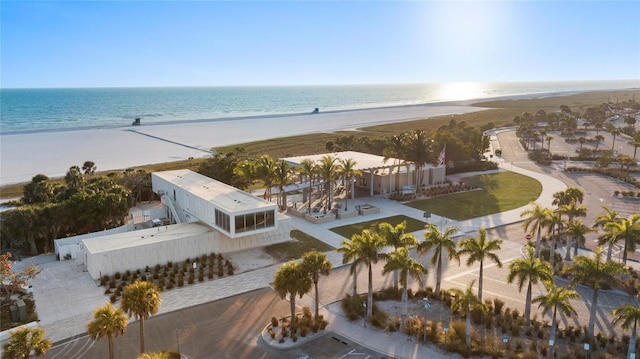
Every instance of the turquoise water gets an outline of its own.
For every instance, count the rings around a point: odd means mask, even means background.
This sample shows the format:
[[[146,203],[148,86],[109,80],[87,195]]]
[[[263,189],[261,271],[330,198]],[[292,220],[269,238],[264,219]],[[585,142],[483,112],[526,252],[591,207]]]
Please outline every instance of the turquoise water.
[[[327,86],[254,87],[144,88],[84,88],[62,89],[0,89],[0,132],[7,133],[87,128],[129,126],[135,117],[141,117],[143,124],[255,116],[268,116],[311,112],[315,107],[324,112],[383,107],[411,105],[450,101],[529,95],[533,97],[584,91],[635,88],[640,87],[640,80],[624,81],[568,82],[488,83],[456,83],[434,84]]]

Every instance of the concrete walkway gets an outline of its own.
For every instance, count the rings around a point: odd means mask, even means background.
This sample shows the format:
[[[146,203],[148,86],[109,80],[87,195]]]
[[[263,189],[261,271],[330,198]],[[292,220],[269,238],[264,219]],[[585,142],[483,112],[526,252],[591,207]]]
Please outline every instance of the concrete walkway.
[[[92,311],[108,302],[108,297],[103,294],[104,288],[97,286],[82,266],[78,266],[72,261],[56,261],[52,257],[41,256],[39,266],[44,271],[33,281],[35,298],[40,319],[40,324],[54,343],[86,334],[86,326],[92,319]],[[160,313],[166,313],[271,286],[270,285],[280,264],[164,292]],[[371,349],[395,358],[439,358],[450,357],[423,345],[399,340],[379,331],[365,329],[341,316],[323,309],[323,314],[330,322],[329,330]],[[349,200],[349,207],[361,204],[370,204],[380,208],[380,213],[321,224],[313,224],[303,219],[292,217],[292,228],[298,229],[337,248],[345,238],[330,231],[332,227],[398,215],[424,220],[423,212],[390,200],[378,197]],[[488,229],[522,221],[520,214],[526,207],[463,221],[456,221],[434,215],[428,221],[438,225],[459,227],[463,234],[473,234],[482,226]],[[567,186],[556,178],[500,162],[500,170],[510,170],[536,179],[541,182],[543,190],[537,202],[544,207],[550,207],[553,193],[564,190]],[[327,253],[335,268],[342,265],[342,255],[332,251]],[[518,257],[520,244],[512,243],[511,258],[504,260],[511,260]],[[311,305],[313,300],[309,295],[304,297],[301,305]],[[418,231],[413,234],[421,240],[423,231]],[[467,275],[472,271],[464,271],[456,277]],[[367,281],[361,281],[361,289]]]

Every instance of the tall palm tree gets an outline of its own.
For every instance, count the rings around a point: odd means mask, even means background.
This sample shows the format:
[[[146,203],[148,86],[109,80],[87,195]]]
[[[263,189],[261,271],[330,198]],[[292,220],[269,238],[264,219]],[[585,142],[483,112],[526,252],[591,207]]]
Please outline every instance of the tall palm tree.
[[[414,185],[419,189],[422,184],[424,173],[423,168],[428,158],[430,150],[430,146],[428,140],[428,133],[422,130],[412,130],[403,136],[405,140],[405,155],[407,160],[413,162],[415,165],[415,181]]]
[[[526,295],[525,310],[524,314],[525,318],[525,326],[530,326],[530,318],[532,298],[532,286],[540,282],[551,281],[553,278],[553,269],[549,263],[540,259],[535,257],[534,249],[528,246],[524,258],[518,259],[509,264],[509,272],[507,278],[507,282],[510,283],[517,279],[517,282],[520,293],[526,281],[527,285],[527,290]]]
[[[383,162],[387,162],[390,158],[394,158],[393,166],[400,166],[402,161],[401,158],[404,157],[405,149],[405,143],[404,134],[390,136],[386,138],[386,145],[383,151],[384,159],[383,157]],[[401,171],[394,167],[396,175],[395,188],[397,190],[399,176]]]
[[[2,347],[3,349],[3,357],[6,359],[30,359],[32,351],[37,356],[43,356],[48,352],[52,345],[51,340],[45,337],[44,329],[42,327],[38,327],[31,329],[27,327],[19,327],[18,329],[9,332],[9,337]]]
[[[145,281],[136,281],[126,286],[123,291],[120,306],[122,311],[128,314],[129,317],[134,316],[140,321],[140,354],[144,353],[144,321],[158,312],[161,302],[161,292],[153,283]]]
[[[551,239],[551,244],[549,261],[550,261],[552,267],[555,269],[556,245],[557,238],[560,234],[562,225],[565,224],[561,216],[561,213],[557,211],[551,211],[548,221],[548,233]]]
[[[610,131],[610,132],[613,137],[613,140],[612,147],[611,151],[614,152],[616,137],[621,134],[621,131],[619,129],[615,128]]]
[[[301,299],[304,294],[308,293],[311,288],[312,281],[307,272],[300,262],[291,261],[280,266],[274,275],[274,288],[283,300],[289,294],[291,315],[291,330],[292,336],[296,331],[295,299],[299,295]]]
[[[124,334],[128,321],[124,313],[119,309],[113,307],[110,302],[105,305],[105,306],[97,308],[94,312],[94,320],[88,324],[87,329],[89,336],[94,340],[105,338],[108,338],[109,356],[110,359],[114,359],[114,355],[113,338],[118,336]]]
[[[606,211],[595,218],[594,223],[594,228],[604,228],[607,223],[614,222],[618,223],[622,221],[623,217],[619,216],[618,212],[612,210],[603,204],[602,208]],[[611,260],[613,246],[617,240],[605,229],[606,233],[598,237],[598,241],[599,245],[608,244],[607,253],[607,261]]]
[[[324,155],[320,160],[318,166],[318,171],[320,175],[324,182],[324,189],[326,198],[326,204],[324,207],[324,213],[326,214],[327,210],[331,210],[331,202],[332,198],[331,194],[333,181],[338,177],[338,173],[339,167],[337,163],[337,158],[329,155]]]
[[[471,346],[471,310],[478,308],[487,309],[482,302],[473,292],[473,287],[475,280],[473,280],[464,292],[457,288],[450,289],[450,292],[454,297],[451,307],[453,311],[460,311],[461,314],[466,316],[466,345],[469,349]]]
[[[584,197],[584,193],[581,189],[574,187],[570,187],[562,191],[560,191],[553,194],[553,199],[552,204],[559,207],[570,204],[573,201],[577,203],[582,204]]]
[[[275,181],[275,172],[276,164],[274,160],[268,155],[263,155],[254,163],[255,173],[257,178],[263,181],[265,188],[264,199],[271,202],[271,197],[272,187]]]
[[[383,274],[386,274],[390,272],[400,273],[400,280],[402,287],[402,294],[401,298],[403,307],[401,318],[401,328],[405,328],[405,318],[408,314],[408,308],[407,304],[408,300],[408,277],[410,276],[421,285],[423,284],[423,275],[426,275],[428,272],[427,268],[420,262],[409,256],[409,250],[405,247],[400,247],[393,251],[383,269]]]
[[[362,175],[361,171],[355,168],[357,162],[352,159],[341,159],[340,162],[340,174],[343,178],[346,185],[345,206],[345,210],[348,210],[348,200],[349,196],[353,189],[353,177]]]
[[[534,202],[529,209],[525,210],[520,213],[520,217],[527,217],[523,223],[524,230],[533,234],[537,234],[535,249],[535,256],[539,258],[540,250],[541,236],[543,229],[548,226],[549,219],[551,215],[551,210],[548,208],[540,206],[539,204]]]
[[[553,282],[550,281],[545,283],[547,290],[547,294],[538,296],[531,301],[534,303],[539,303],[539,307],[541,307],[545,310],[543,314],[552,313],[550,342],[554,343],[556,338],[557,324],[556,318],[558,310],[566,316],[570,317],[577,314],[570,301],[579,298],[580,296],[576,291],[570,288],[562,287],[556,287]],[[554,358],[554,351],[555,345],[550,345],[549,350],[549,358]]]
[[[279,195],[280,208],[282,211],[286,210],[287,202],[285,187],[293,183],[294,170],[292,166],[285,160],[281,160],[276,163],[273,169],[273,183],[278,186],[280,197]]]
[[[552,136],[548,136],[547,135],[546,140],[548,143],[548,150],[550,156],[551,154],[550,149],[550,145],[551,141],[555,138]]]
[[[634,150],[633,159],[636,160],[637,160],[636,154],[637,156],[637,150],[639,146],[640,148],[640,132],[636,132],[633,137],[631,144],[633,147],[634,145]]]
[[[499,268],[503,267],[499,257],[495,252],[501,249],[502,240],[498,238],[493,239],[489,239],[485,228],[481,227],[478,232],[478,237],[464,239],[460,244],[460,250],[458,253],[460,256],[467,255],[467,267],[478,261],[480,265],[478,285],[478,299],[482,302],[483,276],[483,266],[485,259],[494,262]]]
[[[385,260],[388,258],[388,254],[382,252],[382,250],[385,246],[385,241],[379,234],[369,229],[364,229],[361,234],[354,234],[352,237],[356,251],[351,268],[353,274],[356,268],[361,264],[365,264],[368,268],[368,287],[367,310],[367,317],[372,316],[373,304],[373,281],[372,266],[380,260]]]
[[[417,245],[417,240],[413,234],[409,233],[405,233],[407,221],[404,221],[394,226],[386,222],[378,224],[378,229],[379,233],[385,241],[385,244],[389,246],[393,246],[395,251],[399,248],[413,247],[413,246]],[[394,271],[394,288],[398,290],[398,272]]]
[[[628,252],[634,252],[636,249],[636,245],[640,240],[640,213],[630,215],[628,218],[623,218],[618,222],[610,222],[604,225],[605,229],[611,234],[613,241],[624,240],[623,259],[623,263],[627,263],[627,256]]]
[[[345,265],[357,258],[359,251],[358,246],[359,242],[355,241],[355,237],[360,234],[354,234],[351,239],[342,241],[340,246],[337,250],[338,253],[342,253],[343,257],[343,265]],[[357,282],[358,268],[360,264],[353,262],[350,268],[350,273],[353,277],[352,282],[352,296],[354,299],[357,295]]]
[[[619,275],[626,272],[624,265],[616,262],[604,262],[602,259],[602,248],[599,247],[594,250],[592,257],[581,255],[575,257],[572,264],[566,265],[564,272],[571,275],[573,284],[582,283],[588,285],[593,289],[593,293],[590,310],[589,333],[593,337],[596,317],[596,312],[599,290],[604,284],[609,285],[619,283]]]
[[[314,177],[317,172],[317,167],[314,161],[308,159],[303,159],[300,163],[300,167],[299,172],[306,177],[309,186],[307,191],[308,195],[308,213],[311,214],[312,194],[312,189]]]
[[[594,153],[597,153],[599,145],[600,142],[604,140],[604,136],[598,134],[594,137],[596,141],[596,147],[595,145]]]
[[[429,251],[433,249],[434,251],[430,263],[436,266],[436,281],[435,294],[438,298],[440,294],[443,265],[443,252],[446,251],[447,259],[450,260],[456,259],[460,264],[460,258],[456,249],[457,245],[455,241],[452,239],[453,235],[459,231],[459,229],[455,227],[450,227],[441,232],[438,227],[433,224],[429,223],[425,226],[426,230],[424,234],[425,241],[418,244],[417,249],[419,252],[420,257],[422,257]]]
[[[316,250],[312,250],[303,254],[301,263],[306,272],[310,275],[314,285],[315,293],[315,320],[317,323],[319,316],[319,299],[318,284],[320,275],[324,275],[326,276],[330,274],[332,267],[332,262],[328,260],[325,253]]]
[[[579,245],[583,245],[585,242],[585,234],[593,231],[592,229],[583,224],[582,220],[576,220],[578,221],[569,222],[566,229],[565,228],[565,233],[573,238],[574,242],[574,257],[578,254]],[[567,240],[567,247],[565,260],[569,261],[571,258],[570,250],[569,246],[569,242]]]
[[[637,337],[637,328],[640,321],[640,307],[632,305],[624,305],[626,306],[619,307],[613,310],[614,318],[612,322],[613,325],[620,323],[623,329],[631,329],[631,336],[628,348],[627,359],[635,358],[635,352]]]

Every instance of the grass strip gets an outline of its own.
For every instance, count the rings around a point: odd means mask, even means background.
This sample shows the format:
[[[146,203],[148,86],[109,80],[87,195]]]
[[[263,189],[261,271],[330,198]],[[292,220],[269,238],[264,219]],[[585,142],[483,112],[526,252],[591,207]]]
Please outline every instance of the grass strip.
[[[424,229],[426,223],[403,215],[398,215],[394,216],[365,222],[356,223],[339,227],[330,228],[331,231],[349,239],[351,238],[353,234],[358,234],[372,226],[376,226],[380,223],[385,222],[395,226],[403,221],[407,221],[407,225],[406,232],[409,233]]]
[[[279,262],[286,262],[292,260],[301,258],[304,253],[313,250],[324,252],[334,250],[335,248],[299,230],[292,230],[290,235],[295,241],[270,245],[265,247],[265,251],[273,257]]]

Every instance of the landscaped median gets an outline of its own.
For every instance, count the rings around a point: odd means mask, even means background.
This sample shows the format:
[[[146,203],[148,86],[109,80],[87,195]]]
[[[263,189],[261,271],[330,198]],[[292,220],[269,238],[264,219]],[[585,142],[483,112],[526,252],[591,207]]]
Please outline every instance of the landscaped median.
[[[303,307],[303,313],[296,313],[296,333],[291,333],[290,328],[291,320],[291,316],[281,317],[279,320],[273,316],[271,322],[262,330],[261,335],[262,340],[271,347],[284,350],[296,347],[323,336],[327,333],[326,328],[329,323],[320,316],[320,323],[314,323],[313,319],[313,315],[309,307]]]

